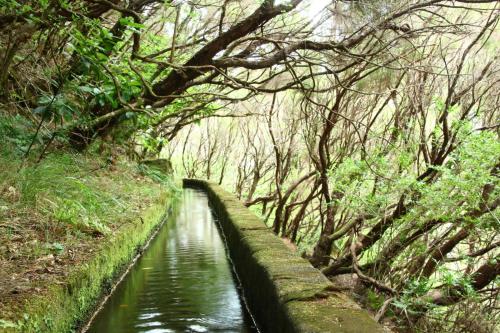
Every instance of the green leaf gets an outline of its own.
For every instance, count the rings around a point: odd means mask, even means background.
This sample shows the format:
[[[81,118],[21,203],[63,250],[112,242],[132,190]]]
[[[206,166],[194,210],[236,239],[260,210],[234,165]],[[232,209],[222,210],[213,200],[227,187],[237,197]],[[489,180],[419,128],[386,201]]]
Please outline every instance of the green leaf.
[[[18,328],[18,325],[16,323],[6,320],[0,319],[0,328]]]
[[[47,111],[48,107],[45,105],[40,106],[36,107],[33,111],[34,114],[45,115]]]

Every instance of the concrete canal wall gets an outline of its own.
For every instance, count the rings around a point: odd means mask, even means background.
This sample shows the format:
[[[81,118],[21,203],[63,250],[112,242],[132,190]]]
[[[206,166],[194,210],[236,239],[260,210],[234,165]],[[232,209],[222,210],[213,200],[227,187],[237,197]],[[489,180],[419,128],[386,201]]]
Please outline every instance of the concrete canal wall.
[[[204,190],[209,196],[210,204],[214,210],[226,239],[231,258],[241,281],[247,303],[263,333],[292,333],[296,332],[307,333],[332,332],[339,333],[373,333],[384,332],[383,328],[372,319],[369,314],[344,294],[335,291],[333,284],[307,261],[293,252],[276,236],[270,231],[260,219],[249,210],[233,195],[225,191],[217,185],[202,180],[184,179],[184,187],[194,188]]]

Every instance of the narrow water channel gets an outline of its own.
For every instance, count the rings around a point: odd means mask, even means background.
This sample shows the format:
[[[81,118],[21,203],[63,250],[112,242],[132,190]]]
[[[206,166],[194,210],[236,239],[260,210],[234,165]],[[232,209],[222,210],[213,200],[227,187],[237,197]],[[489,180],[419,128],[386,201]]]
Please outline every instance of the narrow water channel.
[[[238,292],[226,254],[226,250],[209,207],[207,196],[202,192],[185,188],[178,215],[171,218],[165,225],[142,256],[119,285],[92,322],[88,332],[93,333],[128,333],[215,332],[248,333],[255,332]]]

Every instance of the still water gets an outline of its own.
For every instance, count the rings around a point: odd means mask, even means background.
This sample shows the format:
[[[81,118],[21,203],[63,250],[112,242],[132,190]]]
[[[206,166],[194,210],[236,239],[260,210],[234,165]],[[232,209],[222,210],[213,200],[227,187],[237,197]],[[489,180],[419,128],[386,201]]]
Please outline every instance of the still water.
[[[232,274],[232,269],[227,259],[224,244],[220,236],[209,207],[206,195],[202,192],[185,188],[178,215],[171,218],[157,235],[143,255],[137,262],[94,319],[88,331],[92,333],[132,333],[215,332],[248,333],[255,332],[238,292]]]

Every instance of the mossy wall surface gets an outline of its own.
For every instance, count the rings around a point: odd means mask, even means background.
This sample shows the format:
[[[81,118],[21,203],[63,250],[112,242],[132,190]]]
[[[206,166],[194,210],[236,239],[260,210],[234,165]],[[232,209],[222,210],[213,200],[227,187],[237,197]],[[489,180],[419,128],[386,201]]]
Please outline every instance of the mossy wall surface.
[[[99,248],[91,261],[75,268],[70,274],[65,285],[52,285],[48,291],[40,295],[34,295],[26,306],[21,319],[17,322],[18,328],[0,329],[0,332],[11,332],[36,333],[41,332],[60,333],[75,332],[89,317],[96,307],[103,294],[107,294],[111,288],[115,279],[120,275],[137,254],[144,250],[144,245],[162,225],[174,207],[176,199],[174,195],[167,194],[163,198],[144,211],[136,222],[126,224]]]
[[[374,321],[365,310],[361,309],[355,302],[342,293],[336,292],[331,282],[304,259],[295,254],[234,196],[216,185],[202,180],[184,179],[184,186],[204,190],[208,195],[227,242],[231,258],[243,286],[245,298],[251,311],[263,333],[292,333],[296,332],[307,333],[332,332],[339,333],[371,333],[384,332],[383,328]]]

